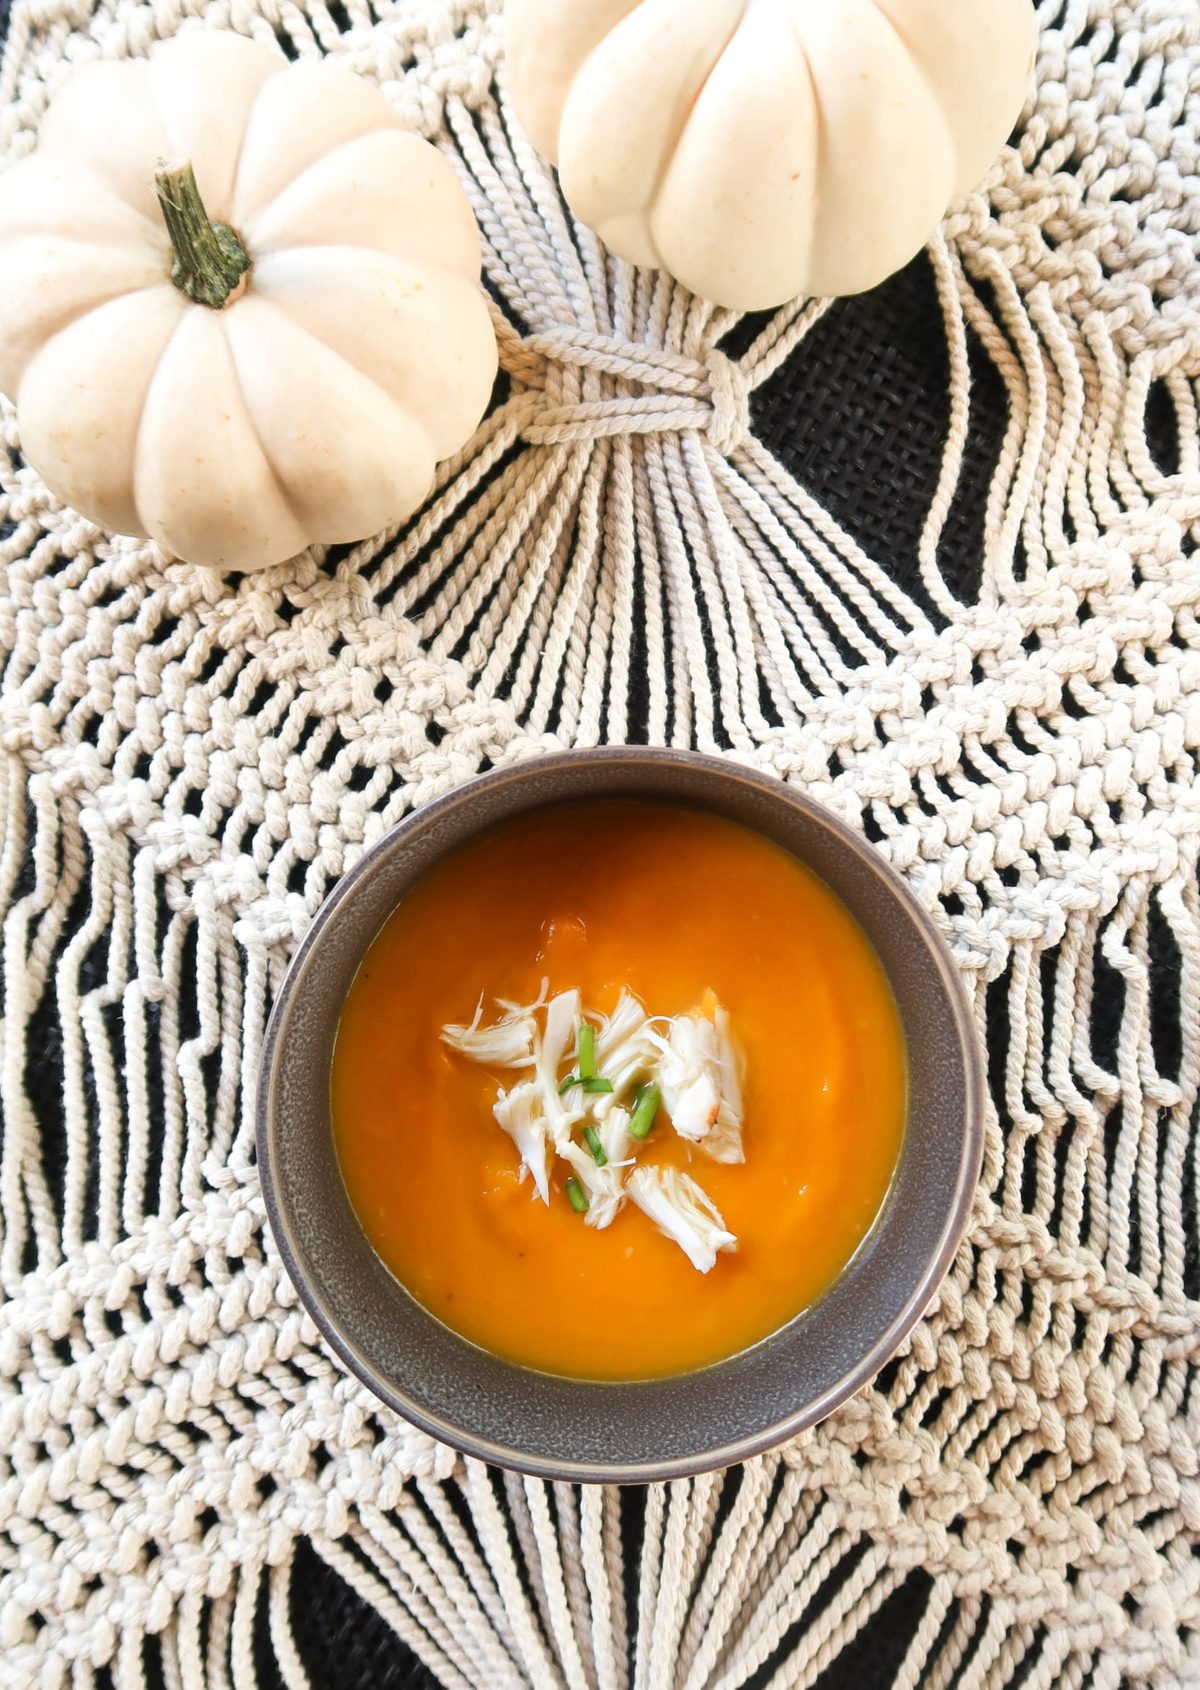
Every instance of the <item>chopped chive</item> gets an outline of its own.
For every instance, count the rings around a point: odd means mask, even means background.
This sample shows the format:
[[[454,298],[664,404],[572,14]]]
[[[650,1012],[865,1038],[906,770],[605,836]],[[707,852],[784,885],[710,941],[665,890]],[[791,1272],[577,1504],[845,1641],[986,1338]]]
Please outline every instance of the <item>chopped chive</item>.
[[[629,1136],[636,1140],[644,1140],[650,1132],[659,1110],[661,1098],[660,1088],[655,1083],[639,1087],[635,1094],[636,1104],[628,1129]]]
[[[585,1213],[589,1206],[587,1197],[578,1179],[572,1175],[565,1181],[565,1191],[572,1208],[576,1213],[581,1214]]]
[[[595,1055],[595,1030],[589,1023],[581,1022],[578,1029],[577,1044],[579,1076],[585,1082],[596,1078]]]
[[[606,1166],[608,1159],[598,1133],[594,1127],[589,1126],[584,1129],[584,1136],[585,1142],[598,1167]]]
[[[580,1087],[587,1093],[595,1095],[612,1093],[613,1088],[612,1083],[607,1079],[600,1077],[584,1078],[577,1074],[572,1074],[562,1081],[559,1087],[559,1095],[565,1095],[571,1088]]]

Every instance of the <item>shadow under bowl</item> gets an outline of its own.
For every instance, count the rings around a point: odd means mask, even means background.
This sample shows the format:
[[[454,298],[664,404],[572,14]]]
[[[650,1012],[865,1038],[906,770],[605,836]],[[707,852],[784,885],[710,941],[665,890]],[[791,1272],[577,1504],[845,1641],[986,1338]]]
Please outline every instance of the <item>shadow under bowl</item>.
[[[980,1171],[984,1129],[984,1069],[975,1028],[946,945],[901,880],[865,842],[819,806],[779,782],[717,759],[662,750],[606,748],[545,757],[474,781],[409,817],[362,857],[322,905],[285,978],[268,1028],[257,1098],[257,1150],[268,1216],[279,1250],[301,1299],[334,1350],[366,1385],[417,1427],[471,1455],[538,1476],[578,1481],[647,1482],[688,1475],[745,1460],[821,1419],[868,1382],[899,1346],[931,1301],[962,1238]],[[442,857],[504,820],[545,805],[603,797],[639,797],[707,809],[751,828],[801,859],[842,900],[875,948],[899,1005],[909,1061],[909,1113],[899,1164],[881,1214],[864,1244],[826,1295],[771,1337],[719,1364],[677,1377],[626,1383],[580,1381],[534,1372],[493,1356],[446,1328],[405,1290],[373,1251],[351,1206],[336,1159],[330,1112],[330,1067],[341,1008],[364,954],[409,889]]]

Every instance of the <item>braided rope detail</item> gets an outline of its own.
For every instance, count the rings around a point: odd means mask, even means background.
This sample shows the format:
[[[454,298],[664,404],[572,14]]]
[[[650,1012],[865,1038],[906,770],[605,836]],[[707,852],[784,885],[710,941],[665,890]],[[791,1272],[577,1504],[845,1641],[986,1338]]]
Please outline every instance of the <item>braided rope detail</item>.
[[[0,1684],[251,1690],[264,1635],[287,1690],[309,1685],[290,1589],[302,1539],[449,1685],[734,1690],[762,1667],[775,1687],[811,1685],[886,1608],[912,1615],[897,1686],[1200,1684],[1197,1109],[1200,1092],[1200,428],[1200,151],[1196,98],[1200,21],[1176,0],[1043,0],[1038,85],[1018,142],[930,246],[950,370],[944,453],[907,591],[754,438],[754,411],[828,310],[811,301],[750,324],[614,262],[565,215],[555,184],[508,119],[492,0],[151,5],[18,0],[3,68],[3,147],[22,154],[69,60],[138,53],[178,27],[232,26],[362,70],[454,162],[479,217],[507,387],[409,529],[242,582],[222,582],[100,533],[54,501],[23,462],[11,412],[0,456],[0,987]],[[253,1165],[251,1101],[266,1014],[287,959],[332,880],[398,818],[483,768],[630,735],[718,752],[801,785],[875,840],[942,925],[991,1041],[992,1115],[974,1224],[935,1307],[870,1390],[780,1453],[729,1475],[651,1489],[628,1611],[620,1496],[507,1478],[456,1459],[373,1402],[321,1347],[271,1249]],[[942,573],[983,361],[1001,377],[1009,408],[978,544],[978,589],[964,603]],[[1156,400],[1176,419],[1177,461],[1154,462],[1145,417]]]
[[[519,340],[502,318],[499,325],[503,369],[529,391],[528,418],[520,430],[522,440],[535,445],[571,444],[621,436],[698,432],[722,456],[731,457],[745,441],[749,428],[749,385],[739,365],[714,346],[701,362],[672,352],[573,329],[556,329]],[[587,372],[599,394],[569,401],[562,394],[566,369]]]

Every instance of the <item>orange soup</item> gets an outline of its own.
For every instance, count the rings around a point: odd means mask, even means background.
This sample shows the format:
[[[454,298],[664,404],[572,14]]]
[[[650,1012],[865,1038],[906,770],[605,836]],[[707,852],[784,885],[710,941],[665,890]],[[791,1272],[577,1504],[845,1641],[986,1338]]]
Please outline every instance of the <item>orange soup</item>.
[[[546,1372],[595,1379],[635,1379],[691,1371],[737,1352],[775,1331],[829,1289],[873,1226],[896,1168],[906,1112],[906,1063],[900,1019],[880,964],[856,922],[823,883],[790,855],[741,826],[697,810],[635,801],[600,800],[539,811],[498,828],[444,861],[409,893],[369,950],[344,1005],[332,1068],[333,1125],[340,1164],[352,1203],[375,1250],[410,1293],[450,1327],[495,1354]],[[705,1273],[631,1201],[601,1231],[576,1209],[570,1166],[551,1157],[546,1204],[492,1108],[518,1075],[468,1058],[443,1040],[444,1027],[469,1024],[481,999],[486,1020],[505,1014],[497,1000],[526,1006],[577,988],[587,1011],[609,1017],[627,991],[655,1018],[690,1016],[704,1000],[722,1004],[741,1067],[742,1163],[719,1163],[675,1131],[664,1108],[636,1152],[637,1162],[692,1175],[735,1240]],[[566,1077],[576,1052],[573,1041],[559,1070]]]

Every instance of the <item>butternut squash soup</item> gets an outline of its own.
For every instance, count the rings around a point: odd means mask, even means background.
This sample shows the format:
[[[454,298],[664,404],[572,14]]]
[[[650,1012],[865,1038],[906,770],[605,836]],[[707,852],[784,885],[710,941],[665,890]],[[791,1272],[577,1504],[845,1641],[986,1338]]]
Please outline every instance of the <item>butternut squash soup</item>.
[[[828,1290],[873,1227],[897,1164],[906,1114],[906,1063],[902,1029],[886,977],[866,938],[841,902],[796,859],[751,831],[707,812],[634,800],[596,800],[538,811],[497,828],[443,861],[408,894],[372,945],[345,1000],[331,1072],[334,1137],[348,1193],[372,1246],[406,1288],[444,1323],[493,1353],[543,1371],[590,1379],[636,1379],[690,1371],[738,1352],[776,1330]]]

